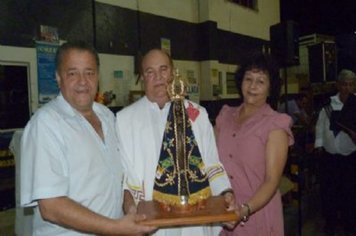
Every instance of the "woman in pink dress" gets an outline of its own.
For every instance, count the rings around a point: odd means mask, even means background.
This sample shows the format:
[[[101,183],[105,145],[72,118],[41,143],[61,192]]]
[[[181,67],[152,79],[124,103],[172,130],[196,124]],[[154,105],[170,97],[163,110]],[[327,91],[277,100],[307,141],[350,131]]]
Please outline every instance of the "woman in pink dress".
[[[268,56],[261,54],[253,54],[237,71],[235,77],[238,89],[243,99],[242,104],[237,107],[223,106],[216,120],[216,127],[217,142],[220,158],[228,174],[236,197],[236,202],[240,205],[241,222],[233,231],[223,230],[220,235],[257,236],[284,236],[283,215],[281,197],[278,188],[281,177],[287,158],[288,146],[293,144],[293,136],[291,130],[292,120],[288,115],[279,113],[271,108],[272,104],[276,104],[281,87],[278,68]]]

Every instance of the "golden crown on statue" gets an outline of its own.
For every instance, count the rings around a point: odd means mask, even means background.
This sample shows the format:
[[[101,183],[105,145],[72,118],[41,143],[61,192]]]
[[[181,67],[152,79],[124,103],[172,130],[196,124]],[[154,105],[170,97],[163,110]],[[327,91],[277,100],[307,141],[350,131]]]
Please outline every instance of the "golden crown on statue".
[[[185,83],[182,78],[180,74],[178,69],[176,67],[175,71],[174,69],[173,78],[168,87],[168,93],[170,97],[171,100],[174,101],[183,100],[185,96]]]

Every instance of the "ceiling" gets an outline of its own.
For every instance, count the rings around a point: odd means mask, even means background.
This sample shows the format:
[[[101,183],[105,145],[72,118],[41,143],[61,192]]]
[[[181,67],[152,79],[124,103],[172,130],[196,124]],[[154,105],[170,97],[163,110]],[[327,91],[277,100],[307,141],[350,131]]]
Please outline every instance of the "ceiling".
[[[354,1],[344,0],[280,0],[281,12],[281,21],[293,20],[299,25],[300,36],[316,33],[334,36],[353,33],[356,29],[356,5]]]

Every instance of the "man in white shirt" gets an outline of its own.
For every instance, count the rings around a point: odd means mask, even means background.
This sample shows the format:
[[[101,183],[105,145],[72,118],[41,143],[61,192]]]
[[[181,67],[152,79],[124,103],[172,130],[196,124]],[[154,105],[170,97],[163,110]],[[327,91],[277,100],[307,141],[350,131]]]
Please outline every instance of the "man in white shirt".
[[[122,182],[124,171],[117,145],[117,140],[114,130],[114,115],[109,109],[102,105],[94,102],[98,86],[99,64],[98,54],[94,48],[83,42],[68,42],[59,47],[56,57],[56,78],[61,92],[56,98],[39,109],[25,127],[21,143],[21,205],[25,207],[34,206],[33,235],[44,236],[64,235],[68,236],[85,235],[111,235],[134,234],[149,232],[155,228],[140,225],[136,222],[143,220],[144,216],[131,213],[123,217],[122,208]]]
[[[157,168],[159,161],[163,139],[170,110],[171,104],[167,89],[168,84],[172,78],[173,72],[173,65],[172,60],[168,54],[159,49],[152,49],[143,58],[141,66],[141,74],[145,90],[145,96],[136,102],[120,111],[117,114],[116,130],[118,135],[120,150],[127,164],[128,173],[128,177],[125,183],[126,185],[124,209],[128,210],[134,208],[136,203],[142,200],[152,200],[157,175],[159,175]],[[219,160],[212,126],[209,121],[207,112],[204,108],[190,101],[185,100],[184,104],[188,114],[193,133],[203,161],[204,170],[207,174],[212,195],[224,194],[226,201],[230,204],[230,208],[234,208],[234,196],[232,191],[225,191],[232,189],[225,171]],[[179,227],[163,229],[158,230],[155,235],[179,236],[190,235],[199,236],[216,235],[220,232],[220,228],[205,226],[191,226],[187,227]]]
[[[325,229],[327,234],[332,235],[335,231],[335,226],[339,220],[338,218],[339,213],[346,233],[350,233],[350,235],[355,235],[354,227],[356,224],[355,218],[356,198],[356,177],[355,173],[356,161],[356,146],[355,141],[340,125],[340,113],[345,103],[353,94],[355,90],[356,77],[355,73],[349,70],[343,70],[339,73],[336,85],[339,92],[334,96],[330,97],[330,103],[324,106],[320,112],[316,126],[316,133],[315,146],[317,153],[321,156],[320,161],[320,169],[321,173],[320,186],[323,211],[325,219]]]

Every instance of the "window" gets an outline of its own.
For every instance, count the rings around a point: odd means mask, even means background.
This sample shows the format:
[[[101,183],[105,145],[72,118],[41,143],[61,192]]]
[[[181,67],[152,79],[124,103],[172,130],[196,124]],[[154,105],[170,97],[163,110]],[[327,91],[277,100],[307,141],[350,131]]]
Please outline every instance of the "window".
[[[230,0],[231,2],[247,7],[254,10],[257,10],[257,0]]]
[[[30,117],[29,94],[28,90],[29,70],[28,64],[24,63],[4,62],[0,60],[0,130],[10,130],[19,128],[23,128],[26,124]]]
[[[231,94],[238,94],[238,91],[236,85],[235,77],[235,73],[227,72],[226,75],[226,93],[230,95]]]

